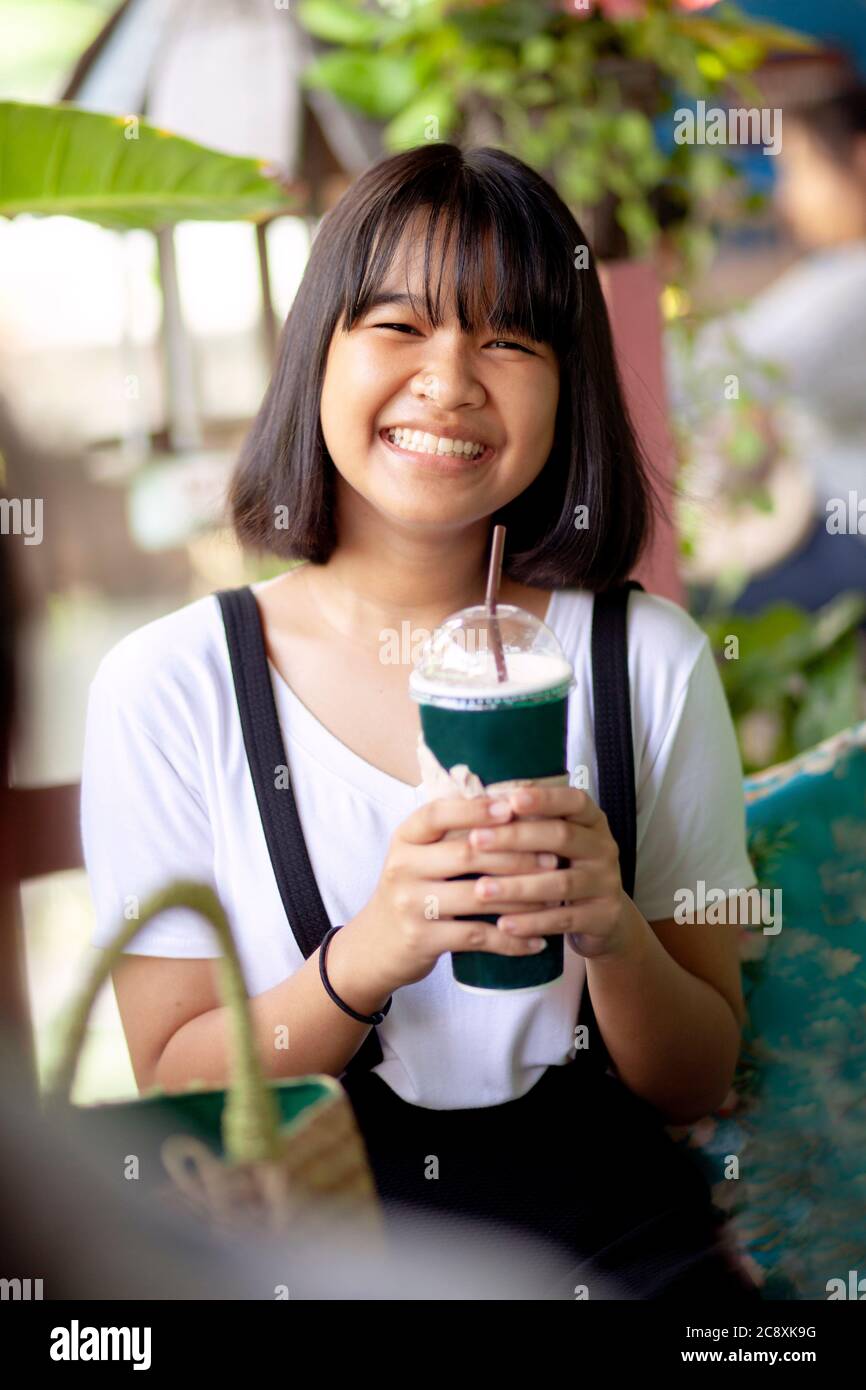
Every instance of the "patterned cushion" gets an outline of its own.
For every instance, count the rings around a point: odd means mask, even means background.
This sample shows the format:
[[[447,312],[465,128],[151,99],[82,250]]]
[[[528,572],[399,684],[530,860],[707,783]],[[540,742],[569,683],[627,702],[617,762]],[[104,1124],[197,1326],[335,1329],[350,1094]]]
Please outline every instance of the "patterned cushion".
[[[769,1298],[827,1299],[827,1281],[837,1277],[848,1287],[850,1270],[866,1276],[866,818],[866,725],[864,721],[784,764],[745,779],[749,850],[761,887],[781,889],[782,925],[777,935],[760,924],[739,927],[744,990],[749,1013],[734,1087],[721,1110],[689,1127],[669,1127],[669,1134],[694,1149],[694,1156],[712,1184],[715,1203],[730,1213],[728,1233],[737,1255]],[[739,1157],[739,1179],[725,1177],[725,1155]]]

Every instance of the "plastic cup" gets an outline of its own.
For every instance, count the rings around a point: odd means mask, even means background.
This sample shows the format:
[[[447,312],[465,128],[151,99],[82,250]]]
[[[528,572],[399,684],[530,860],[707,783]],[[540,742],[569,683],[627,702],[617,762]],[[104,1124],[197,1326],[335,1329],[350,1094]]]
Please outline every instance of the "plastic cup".
[[[567,700],[574,683],[573,670],[552,630],[523,608],[498,604],[493,616],[484,604],[467,608],[449,617],[425,642],[410,678],[410,694],[418,703],[424,743],[446,771],[464,764],[488,787],[513,780],[567,779]],[[545,949],[532,956],[510,957],[475,951],[452,953],[453,976],[460,987],[473,992],[532,990],[551,984],[563,974],[563,934],[547,937]],[[498,680],[494,645],[498,633],[505,664],[506,681]],[[480,912],[464,915],[495,924],[500,913],[489,915]],[[459,879],[477,879],[479,874],[466,874]]]

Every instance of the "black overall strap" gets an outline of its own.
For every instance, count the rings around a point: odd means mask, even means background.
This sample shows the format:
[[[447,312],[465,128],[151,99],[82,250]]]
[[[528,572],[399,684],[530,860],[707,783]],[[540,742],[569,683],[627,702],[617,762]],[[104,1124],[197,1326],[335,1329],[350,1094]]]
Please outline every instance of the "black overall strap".
[[[635,778],[627,649],[627,616],[629,595],[632,589],[644,589],[638,581],[630,580],[617,588],[596,595],[594,599],[591,644],[594,734],[598,772],[598,804],[607,817],[611,831],[619,847],[621,880],[626,894],[633,895],[636,866],[636,811]],[[588,1055],[605,1070],[611,1062],[595,1018],[588,986],[584,985],[578,1021],[588,1029]]]
[[[264,833],[280,896],[295,939],[306,960],[315,952],[331,926],[310,861],[291,784],[291,775],[277,712],[258,604],[250,587],[217,592],[216,596],[222,613],[244,743]],[[381,1045],[373,1027],[346,1070],[368,1070],[383,1060]]]

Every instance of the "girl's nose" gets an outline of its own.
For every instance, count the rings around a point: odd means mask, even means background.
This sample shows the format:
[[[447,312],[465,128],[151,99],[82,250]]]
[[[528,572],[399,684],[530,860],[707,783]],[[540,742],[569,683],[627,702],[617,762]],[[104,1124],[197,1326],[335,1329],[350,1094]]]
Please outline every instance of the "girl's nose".
[[[411,389],[413,396],[435,402],[445,410],[455,410],[465,406],[482,406],[486,400],[486,390],[465,356],[461,355],[444,363],[441,359],[422,368],[411,380]]]

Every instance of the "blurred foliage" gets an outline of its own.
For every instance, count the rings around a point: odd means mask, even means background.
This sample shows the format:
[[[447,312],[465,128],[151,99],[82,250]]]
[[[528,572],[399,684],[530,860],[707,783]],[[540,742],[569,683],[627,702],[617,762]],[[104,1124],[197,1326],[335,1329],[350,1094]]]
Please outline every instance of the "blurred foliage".
[[[216,151],[132,117],[99,114],[62,103],[52,106],[0,101],[0,216],[11,217],[21,213],[74,216],[112,228],[154,228],[184,220],[253,219],[291,210],[291,196],[286,188],[268,175],[266,162]]]
[[[784,398],[785,373],[777,363],[750,354],[732,326],[720,334],[718,348],[725,354],[702,358],[699,348],[701,330],[715,319],[711,314],[700,314],[681,304],[678,312],[669,312],[665,335],[677,361],[676,390],[672,394],[670,415],[677,461],[679,495],[677,509],[679,549],[684,558],[692,557],[705,508],[692,497],[693,479],[702,480],[710,470],[726,502],[772,512],[774,504],[766,486],[767,471],[774,461],[787,456],[784,430],[775,415]],[[745,585],[748,577],[733,570],[723,586],[728,600]]]
[[[642,18],[614,20],[598,10],[579,12],[562,0],[333,0],[299,0],[298,17],[312,35],[332,45],[304,74],[307,85],[327,88],[343,102],[384,124],[385,146],[394,152],[431,140],[484,140],[508,149],[547,177],[580,217],[609,200],[631,254],[648,252],[659,233],[659,212],[652,195],[663,185],[673,190],[681,213],[674,237],[689,260],[703,248],[695,205],[733,175],[732,163],[715,148],[679,145],[663,149],[653,119],[671,112],[676,96],[705,97],[731,87],[754,99],[756,93],[749,76],[771,51],[810,48],[810,41],[778,27],[752,21],[727,4],[704,15],[683,14],[673,0],[647,0]]]
[[[807,613],[788,603],[774,604],[755,616],[735,613],[714,614],[698,620],[710,638],[738,736],[745,772],[751,772],[784,761],[864,718],[860,624],[866,619],[866,596],[853,592],[838,596],[816,613]]]
[[[734,721],[745,772],[756,771],[789,759],[864,718],[864,643],[859,628],[866,618],[866,595],[843,593],[815,614],[788,603],[775,603],[754,616],[735,612],[729,606],[749,581],[749,569],[731,546],[730,569],[718,575],[710,591],[710,610],[698,619],[711,639]],[[706,518],[706,502],[695,501],[692,484],[715,480],[719,487],[712,495],[734,511],[772,511],[775,505],[767,487],[770,466],[788,456],[785,428],[777,413],[785,398],[784,372],[775,364],[749,354],[732,327],[718,337],[718,352],[703,359],[695,347],[704,320],[694,313],[673,318],[667,327],[682,370],[671,412],[678,459],[677,513],[680,553],[687,559],[693,554]],[[721,389],[726,382],[735,382],[735,395]],[[737,637],[738,647],[731,655],[732,637]]]
[[[25,101],[50,101],[57,97],[76,60],[92,41],[118,5],[118,0],[0,0],[0,97]]]

